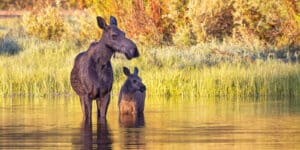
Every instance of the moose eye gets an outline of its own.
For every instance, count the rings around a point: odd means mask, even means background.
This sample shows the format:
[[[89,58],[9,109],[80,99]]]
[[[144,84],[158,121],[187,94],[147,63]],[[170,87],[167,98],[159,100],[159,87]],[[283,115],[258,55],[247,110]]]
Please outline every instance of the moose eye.
[[[112,37],[113,40],[116,40],[118,36],[117,34],[113,34]]]
[[[136,83],[137,81],[138,80],[133,80],[133,83]]]

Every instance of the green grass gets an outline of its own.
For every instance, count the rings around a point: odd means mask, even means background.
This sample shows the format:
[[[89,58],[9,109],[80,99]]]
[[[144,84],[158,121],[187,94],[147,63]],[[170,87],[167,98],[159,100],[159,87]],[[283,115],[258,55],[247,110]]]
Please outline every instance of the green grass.
[[[279,60],[272,60],[266,61],[258,60],[254,63],[244,63],[239,61],[235,62],[218,62],[218,57],[215,57],[208,60],[205,50],[201,47],[195,47],[183,49],[170,48],[154,49],[146,49],[140,60],[132,62],[131,67],[135,65],[141,67],[141,75],[148,88],[148,94],[161,95],[194,96],[237,96],[241,97],[252,96],[299,96],[300,90],[300,64],[285,63]],[[114,66],[120,66],[122,62],[114,61]],[[154,58],[149,56],[149,53],[157,53]],[[119,86],[117,82],[114,86]]]
[[[256,61],[252,62],[240,56],[247,55],[249,51],[254,55],[259,54],[259,45],[254,48],[240,43],[236,44],[228,42],[223,43],[210,42],[212,43],[204,43],[191,47],[171,47],[151,48],[139,45],[141,55],[139,58],[129,61],[124,58],[124,56],[118,54],[112,61],[114,69],[114,76],[113,95],[117,96],[120,88],[125,79],[121,69],[124,65],[132,68],[136,65],[140,70],[140,75],[147,87],[147,95],[176,96],[192,96],[196,97],[201,96],[213,97],[218,96],[234,97],[261,96],[300,96],[300,65],[297,63],[285,63],[280,60],[263,60],[263,58],[257,57]],[[65,39],[58,41],[41,40],[36,38],[27,36],[19,27],[13,27],[12,29],[8,28],[1,30],[0,47],[9,46],[10,42],[3,44],[3,42],[8,39],[18,46],[20,49],[18,53],[8,54],[4,53],[0,54],[0,96],[21,95],[31,95],[35,96],[75,94],[70,85],[69,78],[74,59],[78,52],[88,49],[88,44],[79,46],[73,41],[69,39]],[[212,53],[211,49],[219,49],[233,54],[242,53],[242,55],[235,55],[232,57]],[[0,27],[6,27],[18,23],[14,22],[1,24]]]

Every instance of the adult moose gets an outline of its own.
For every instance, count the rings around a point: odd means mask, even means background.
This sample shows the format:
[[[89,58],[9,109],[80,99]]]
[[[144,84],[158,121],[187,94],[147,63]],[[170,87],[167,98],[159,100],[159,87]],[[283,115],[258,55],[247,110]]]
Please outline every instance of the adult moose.
[[[98,16],[97,21],[98,25],[103,31],[101,39],[97,42],[93,42],[88,49],[88,50],[80,53],[76,56],[75,61],[73,68],[71,72],[71,84],[75,92],[79,95],[83,114],[83,120],[91,121],[92,104],[92,100],[96,98],[97,106],[97,117],[105,117],[110,100],[110,93],[112,88],[113,80],[113,71],[112,66],[110,60],[112,56],[115,52],[123,53],[128,60],[140,56],[136,44],[130,39],[126,38],[125,33],[118,28],[116,18],[112,16],[110,18],[110,25],[107,25],[105,21],[102,17]]]

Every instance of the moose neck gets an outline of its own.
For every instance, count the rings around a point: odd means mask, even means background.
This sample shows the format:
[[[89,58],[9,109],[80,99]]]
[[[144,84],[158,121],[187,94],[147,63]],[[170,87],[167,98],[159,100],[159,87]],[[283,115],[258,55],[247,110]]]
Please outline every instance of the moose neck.
[[[134,99],[134,91],[130,90],[129,87],[124,86],[123,88],[122,86],[121,92],[122,90],[123,95],[122,93],[122,98],[126,100],[126,101],[130,101]]]
[[[109,62],[114,52],[113,51],[113,50],[106,46],[104,42],[101,40],[98,42],[92,43],[88,51],[89,57],[91,57],[96,63],[97,61],[97,64],[103,65],[107,64],[108,60]]]

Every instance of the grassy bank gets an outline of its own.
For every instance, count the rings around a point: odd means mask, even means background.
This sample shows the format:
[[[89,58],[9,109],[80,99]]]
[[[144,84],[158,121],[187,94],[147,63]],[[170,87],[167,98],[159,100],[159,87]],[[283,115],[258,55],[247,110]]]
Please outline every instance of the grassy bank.
[[[291,63],[276,59],[266,59],[258,57],[253,61],[246,59],[246,57],[233,57],[222,54],[213,53],[212,49],[223,49],[227,51],[232,50],[232,53],[238,53],[239,50],[246,50],[246,47],[227,46],[229,44],[207,43],[198,45],[191,47],[182,48],[174,47],[150,48],[139,45],[141,56],[137,59],[130,61],[126,60],[122,55],[117,55],[112,59],[115,80],[113,88],[113,94],[117,95],[121,85],[125,79],[121,69],[123,65],[131,67],[138,66],[140,69],[140,75],[147,86],[147,92],[149,95],[178,96],[300,96],[300,65],[297,63]],[[39,39],[22,35],[13,32],[3,35],[0,43],[2,48],[15,43],[21,50],[13,54],[0,54],[0,96],[19,95],[32,95],[39,96],[61,94],[75,94],[71,88],[69,80],[70,73],[76,54],[88,47],[88,45],[78,46],[73,41],[63,40],[57,42],[53,41]]]

